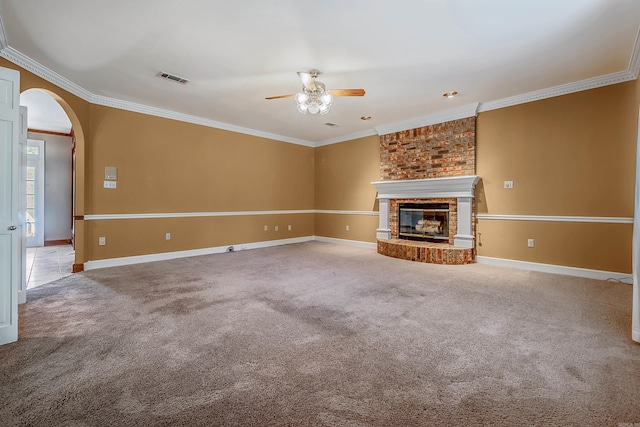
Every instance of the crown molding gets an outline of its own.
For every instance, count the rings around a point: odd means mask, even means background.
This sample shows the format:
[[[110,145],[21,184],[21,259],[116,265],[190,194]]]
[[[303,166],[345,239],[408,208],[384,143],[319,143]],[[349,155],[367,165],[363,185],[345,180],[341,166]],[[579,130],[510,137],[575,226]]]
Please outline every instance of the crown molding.
[[[560,85],[540,90],[518,95],[489,102],[481,103],[478,112],[483,112],[517,105],[568,94],[624,82],[636,79],[631,72],[627,71],[618,72],[567,84]]]
[[[92,93],[83,88],[44,66],[18,51],[9,46],[0,51],[0,56],[28,71],[59,87],[90,103],[94,95]]]
[[[311,141],[288,137],[230,124],[200,117],[135,103],[97,95],[93,95],[90,102],[94,104],[150,115],[179,121],[245,134],[310,147],[314,147],[314,143]]]
[[[374,128],[379,135],[383,135],[393,133],[410,129],[414,129],[422,127],[450,121],[477,116],[479,103],[474,103],[443,111],[420,117],[415,119],[379,126]]]
[[[90,103],[169,119],[196,124],[279,141],[312,147],[314,143],[310,141],[288,137],[225,123],[177,112],[107,97],[96,95],[51,70],[11,47],[7,46],[0,51],[0,56],[53,84]],[[0,28],[0,46],[3,38],[3,28]]]
[[[314,147],[319,147],[334,144],[348,141],[366,137],[371,136],[378,135],[375,129],[371,129],[363,131],[343,136],[323,140],[315,143]]]

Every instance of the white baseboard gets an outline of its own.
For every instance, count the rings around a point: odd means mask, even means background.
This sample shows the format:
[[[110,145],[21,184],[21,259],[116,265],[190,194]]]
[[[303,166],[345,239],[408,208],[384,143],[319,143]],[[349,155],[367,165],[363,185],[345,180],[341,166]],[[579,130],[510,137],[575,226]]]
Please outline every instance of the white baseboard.
[[[313,240],[321,242],[338,244],[351,246],[372,249],[377,249],[377,243],[357,241],[344,239],[333,238],[318,236],[313,236]]]
[[[225,253],[231,245],[235,251],[264,248],[313,241],[351,246],[370,249],[377,249],[376,243],[318,236],[304,236],[304,237],[257,242],[230,245],[190,250],[107,259],[85,262],[84,267],[85,271],[103,268],[129,265],[196,256]],[[624,282],[632,280],[630,274],[546,264],[480,256],[476,256],[476,262],[484,264],[535,271],[558,274],[602,280],[607,280],[611,279]],[[26,293],[21,293],[18,301],[26,300]],[[640,341],[640,330],[638,338]]]
[[[632,340],[640,343],[640,330],[632,330]]]
[[[497,258],[481,256],[476,256],[476,262],[478,263],[504,267],[514,268],[542,272],[573,276],[601,280],[608,280],[610,279],[626,283],[631,284],[631,274],[588,269],[564,266],[547,264],[513,260]]]
[[[88,261],[84,263],[84,270],[86,271],[103,268],[130,265],[151,262],[168,260],[180,258],[213,254],[225,253],[231,245],[236,251],[263,248],[289,244],[306,242],[314,240],[314,236],[306,236],[304,237],[267,241],[238,244],[198,249],[154,254],[115,258],[92,261]]]
[[[376,243],[349,240],[316,236],[305,236],[303,237],[277,240],[247,243],[190,250],[135,256],[106,259],[102,260],[88,261],[84,263],[84,270],[87,271],[96,269],[129,265],[196,256],[223,253],[227,251],[231,245],[237,251],[264,248],[297,243],[302,243],[310,241],[317,241],[372,249],[376,249],[377,245]]]

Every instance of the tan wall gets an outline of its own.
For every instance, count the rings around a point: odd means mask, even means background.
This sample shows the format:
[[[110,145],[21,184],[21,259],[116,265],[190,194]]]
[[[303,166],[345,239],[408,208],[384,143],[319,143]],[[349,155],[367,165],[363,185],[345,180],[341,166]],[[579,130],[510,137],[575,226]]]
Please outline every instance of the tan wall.
[[[635,81],[636,93],[636,102],[638,106],[638,110],[640,114],[640,78],[637,78]]]
[[[21,91],[34,88],[44,89],[57,99],[71,118],[77,139],[77,175],[76,215],[285,210],[312,210],[314,206],[314,149],[292,144],[91,104],[0,57],[0,66],[18,70],[21,74]],[[76,263],[100,259],[226,245],[313,235],[314,219],[312,214],[195,218],[178,218],[76,221]],[[108,190],[103,188],[105,165],[118,167],[118,189]],[[98,246],[98,236],[107,237],[107,246]],[[163,240],[166,232],[173,233],[170,241]],[[263,226],[269,225],[269,231],[264,233]],[[274,231],[275,224],[279,226],[279,232]]]
[[[92,142],[88,155],[88,185],[90,189],[87,201],[87,211],[92,214],[114,214],[311,210],[314,204],[314,152],[312,148],[96,105],[92,105],[90,135]],[[88,260],[200,248],[313,235],[313,215],[296,215],[193,218],[175,218],[87,221]],[[105,166],[117,167],[117,189],[103,189]],[[279,226],[280,232],[264,232],[263,225]],[[107,246],[97,246],[100,236],[107,237]],[[172,232],[171,242],[164,241],[165,232]],[[286,230],[289,223],[293,226],[291,231]]]
[[[376,192],[369,182],[380,180],[379,136],[373,136],[314,149],[95,105],[86,102],[0,57],[0,65],[21,71],[21,90],[43,88],[61,99],[83,141],[77,150],[79,176],[76,214],[269,210],[298,209],[377,211]],[[632,217],[640,82],[629,82],[479,114],[477,125],[477,172],[483,179],[478,190],[479,213],[530,215],[563,215]],[[377,216],[328,214],[298,214],[294,215],[197,218],[173,218],[146,220],[76,221],[76,236],[85,236],[76,241],[76,262],[90,260],[312,235],[374,242]],[[623,272],[631,272],[631,225],[623,224],[560,223],[480,220],[478,255]],[[104,166],[118,166],[118,189],[108,190],[102,188]],[[503,190],[503,180],[514,180],[514,190]],[[97,236],[107,236],[107,247],[97,246]],[[526,238],[536,238],[536,248],[526,248]],[[164,241],[164,232],[172,232],[172,241]],[[236,226],[243,231],[238,234],[229,234]],[[265,233],[262,227],[268,223],[270,231]],[[284,231],[292,222],[293,232]],[[281,232],[272,231],[277,222]]]
[[[318,212],[315,216],[315,235],[317,236],[341,239],[364,242],[376,243],[376,230],[378,226],[379,219],[377,215],[324,214]]]
[[[340,143],[315,148],[315,209],[320,210],[369,211],[378,211],[375,187],[369,183],[380,180],[380,152],[379,137],[376,135]],[[318,213],[315,218],[315,234],[319,236],[369,242],[375,242],[378,217],[369,215],[351,215]],[[349,232],[345,229],[349,224]]]
[[[112,258],[207,248],[263,241],[267,241],[309,236],[313,235],[314,222],[312,214],[288,214],[286,215],[264,215],[242,216],[174,218],[140,219],[124,219],[93,221],[85,221],[88,239],[92,244],[88,245],[88,260],[99,260]],[[100,236],[107,237],[107,243],[104,247],[96,245]],[[165,240],[166,232],[171,233],[171,240]],[[268,231],[264,231],[264,225],[268,225]],[[276,224],[280,230],[275,231]],[[292,229],[288,230],[288,224]]]
[[[313,176],[313,148],[287,143],[126,111],[91,105],[91,134],[92,145],[89,154],[90,171],[88,209],[92,214],[163,212],[204,212],[295,209],[313,209],[314,199]],[[118,167],[117,189],[103,189],[105,166]]]
[[[634,202],[637,106],[634,81],[487,112],[479,115],[477,123],[477,174],[483,178],[477,192],[479,213],[497,214],[612,217],[632,218]],[[629,273],[631,269],[631,226],[627,224],[607,224],[479,220],[477,229],[482,245],[478,245],[478,255]],[[514,189],[508,190],[503,188],[504,180],[514,180]],[[535,238],[535,248],[527,248],[527,238]]]
[[[477,254],[483,256],[590,269],[624,273],[631,273],[632,224],[603,224],[597,223],[589,224],[565,222],[505,221],[479,221],[477,229]],[[527,248],[527,241],[531,237],[535,242],[534,248]]]

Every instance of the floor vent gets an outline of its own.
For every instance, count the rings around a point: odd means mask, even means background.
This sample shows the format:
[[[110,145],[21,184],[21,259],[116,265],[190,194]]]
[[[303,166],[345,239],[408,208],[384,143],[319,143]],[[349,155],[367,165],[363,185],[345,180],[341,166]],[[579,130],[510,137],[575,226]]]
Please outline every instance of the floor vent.
[[[179,83],[184,84],[185,84],[189,82],[189,80],[169,73],[164,72],[160,72],[159,71],[158,76],[159,77]]]

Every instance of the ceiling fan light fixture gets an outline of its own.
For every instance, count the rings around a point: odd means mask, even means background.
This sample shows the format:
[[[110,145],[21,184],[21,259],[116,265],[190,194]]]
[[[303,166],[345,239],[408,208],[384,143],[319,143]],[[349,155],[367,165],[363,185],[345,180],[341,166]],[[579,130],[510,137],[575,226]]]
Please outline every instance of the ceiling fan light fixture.
[[[295,99],[299,111],[304,114],[325,114],[329,112],[333,99],[332,95],[327,92],[322,86],[318,86],[315,90],[304,88],[304,92],[296,94]]]
[[[299,112],[306,115],[308,108],[307,104],[303,103],[297,103],[297,107]]]
[[[323,82],[316,80],[320,73],[318,70],[314,69],[308,72],[299,72],[297,73],[303,84],[302,91],[298,93],[268,97],[265,100],[270,100],[288,98],[294,98],[299,112],[303,114],[324,114],[328,113],[332,105],[335,96],[365,96],[365,89],[336,89],[328,90]]]
[[[332,104],[333,100],[333,99],[332,95],[327,92],[325,92],[320,98],[323,104],[329,106]]]

